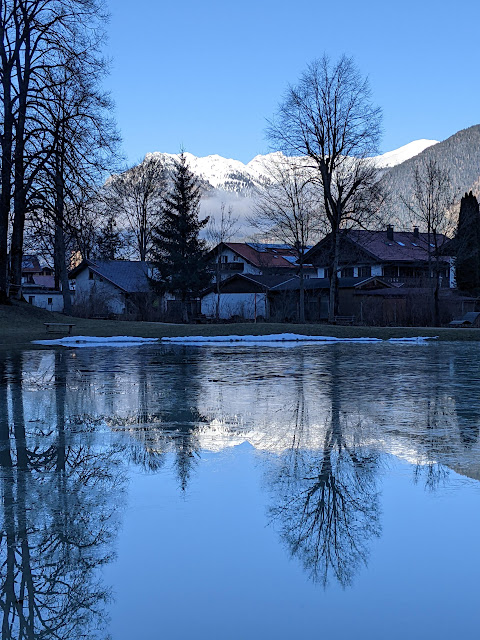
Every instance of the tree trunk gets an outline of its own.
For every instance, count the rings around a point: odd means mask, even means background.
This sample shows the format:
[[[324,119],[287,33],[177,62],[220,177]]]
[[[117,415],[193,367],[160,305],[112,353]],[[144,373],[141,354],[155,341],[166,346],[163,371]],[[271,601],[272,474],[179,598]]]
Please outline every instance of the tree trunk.
[[[13,120],[11,98],[11,81],[6,69],[4,69],[2,86],[3,94],[2,98],[3,116],[3,135],[0,136],[1,142],[1,174],[0,197],[0,304],[4,304],[8,302],[8,274],[9,270],[8,257],[8,231],[11,194],[12,143],[13,137]],[[4,57],[2,54],[2,62]]]
[[[299,273],[299,280],[300,278],[299,287],[299,323],[304,325],[305,321],[305,300],[304,277],[304,267],[303,260],[300,264]]]
[[[188,311],[188,307],[187,298],[185,293],[182,293],[181,308],[182,306],[182,320],[185,324],[189,322]]]
[[[64,194],[63,179],[61,165],[61,159],[57,158],[57,163],[55,181],[55,225],[54,252],[55,286],[61,285],[64,306],[63,311],[66,315],[71,315],[72,309],[68,275],[66,263],[66,256],[64,232]]]
[[[216,321],[219,322],[220,318],[220,280],[221,276],[220,275],[221,271],[220,267],[221,265],[219,256],[216,267],[216,309],[215,313]]]
[[[336,227],[332,232],[334,244],[334,254],[332,266],[332,272],[330,275],[329,307],[328,316],[328,322],[332,324],[335,322],[335,316],[338,315],[338,276],[337,274],[339,262],[340,234],[339,229]]]

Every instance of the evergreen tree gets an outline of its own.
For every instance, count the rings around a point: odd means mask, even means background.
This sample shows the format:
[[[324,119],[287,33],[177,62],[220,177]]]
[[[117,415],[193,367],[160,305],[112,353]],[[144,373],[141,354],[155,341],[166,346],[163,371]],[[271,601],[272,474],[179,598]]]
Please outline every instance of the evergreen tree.
[[[197,297],[200,291],[207,286],[210,280],[207,257],[206,243],[199,238],[199,233],[208,222],[208,218],[199,220],[199,208],[201,193],[197,178],[190,170],[183,151],[174,165],[172,177],[172,186],[162,205],[162,221],[153,234],[153,248],[152,253],[157,269],[157,279],[153,282],[155,289],[178,295],[181,299],[183,321],[188,322],[188,301],[193,297]]]
[[[480,217],[479,204],[476,198],[470,190],[461,200],[457,232],[455,237],[456,255],[456,275],[457,287],[463,291],[476,292],[480,291]]]

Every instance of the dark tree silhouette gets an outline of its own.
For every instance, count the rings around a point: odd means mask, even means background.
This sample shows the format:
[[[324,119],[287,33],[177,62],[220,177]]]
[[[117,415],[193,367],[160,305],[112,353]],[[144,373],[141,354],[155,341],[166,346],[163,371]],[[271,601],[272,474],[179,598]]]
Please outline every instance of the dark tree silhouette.
[[[479,204],[476,198],[470,190],[470,193],[464,195],[461,200],[458,224],[454,243],[456,251],[456,259],[455,263],[456,271],[456,280],[457,286],[460,290],[468,292],[480,292],[480,215]]]
[[[208,285],[211,277],[208,268],[208,264],[206,243],[198,237],[200,232],[206,225],[209,218],[199,220],[199,208],[201,193],[198,181],[189,168],[185,154],[182,152],[175,162],[172,177],[173,184],[163,203],[161,223],[154,232],[152,252],[157,270],[157,276],[154,281],[155,289],[178,295],[181,300],[183,321],[188,322],[188,309],[187,302],[191,297],[196,298],[201,290]]]

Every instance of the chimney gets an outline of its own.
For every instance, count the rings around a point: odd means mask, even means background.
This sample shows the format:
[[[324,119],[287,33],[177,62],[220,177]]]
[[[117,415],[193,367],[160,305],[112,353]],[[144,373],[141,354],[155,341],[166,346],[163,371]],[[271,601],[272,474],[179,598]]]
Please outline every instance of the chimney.
[[[414,238],[419,239],[419,227],[415,226],[413,229],[413,232]]]
[[[394,230],[392,225],[387,225],[387,240],[392,241],[393,241],[394,235]]]

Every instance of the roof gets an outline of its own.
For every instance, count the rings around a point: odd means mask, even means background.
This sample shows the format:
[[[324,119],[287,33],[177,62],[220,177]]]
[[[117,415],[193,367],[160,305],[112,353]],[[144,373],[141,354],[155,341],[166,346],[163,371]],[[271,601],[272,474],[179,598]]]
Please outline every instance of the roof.
[[[39,259],[37,255],[25,255],[25,253],[22,257],[22,272],[38,272],[42,270],[41,268]]]
[[[426,261],[429,255],[435,248],[430,234],[424,233],[417,233],[406,231],[393,231],[393,240],[388,239],[386,230],[381,231],[361,230],[351,230],[343,234],[344,239],[354,243],[380,262],[397,262],[401,261],[408,262]],[[308,261],[328,240],[329,234],[306,254]],[[444,234],[437,234],[440,247],[449,240]]]
[[[366,290],[357,291],[359,295],[390,297],[395,297],[399,298],[413,296],[429,297],[432,293],[432,289],[429,287],[393,287],[388,289]],[[458,291],[450,288],[445,287],[439,289],[439,297],[444,298],[451,298],[460,301],[470,301],[474,302],[475,298],[459,294]]]
[[[339,278],[338,281],[338,286],[340,289],[345,288],[358,288],[363,285],[367,285],[368,283],[377,281],[383,286],[387,288],[392,286],[379,278],[374,276],[366,278],[362,277],[353,278],[355,277]],[[304,280],[304,286],[305,290],[330,289],[330,280],[327,278],[310,278]],[[275,291],[294,290],[299,290],[299,278],[297,277],[275,287]]]
[[[297,268],[295,262],[298,257],[298,251],[287,245],[266,244],[256,243],[241,243],[225,242],[224,245],[246,260],[255,267],[262,268]]]
[[[283,275],[262,275],[240,274],[235,274],[221,281],[220,288],[228,287],[229,284],[236,281],[243,282],[246,284],[257,284],[261,290],[271,290],[283,284],[292,280],[298,281],[298,276],[291,273]],[[202,297],[218,289],[216,284],[212,284],[201,293]]]
[[[34,275],[32,276],[31,276],[34,284],[36,285],[45,287],[50,288],[54,288],[55,284],[55,279],[54,275],[50,276]]]
[[[69,278],[76,278],[79,273],[88,267],[92,271],[107,280],[112,284],[127,293],[141,293],[150,291],[150,287],[148,277],[148,263],[139,261],[107,260],[85,260],[69,273]]]

